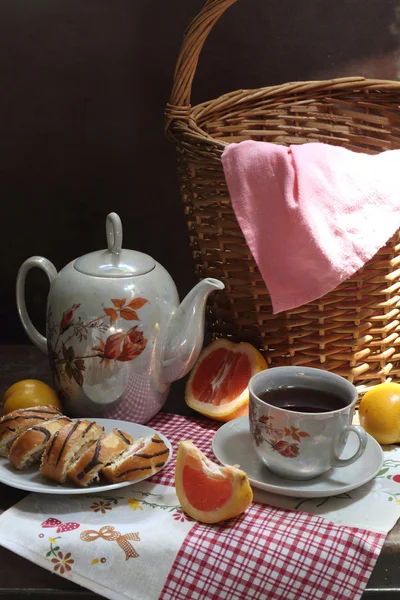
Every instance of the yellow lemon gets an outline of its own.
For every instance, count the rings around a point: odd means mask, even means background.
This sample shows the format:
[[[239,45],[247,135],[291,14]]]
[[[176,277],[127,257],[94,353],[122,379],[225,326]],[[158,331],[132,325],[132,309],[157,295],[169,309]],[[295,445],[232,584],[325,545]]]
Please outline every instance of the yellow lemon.
[[[400,384],[392,383],[384,383],[376,386],[367,392],[362,399],[359,408],[359,418],[361,426],[373,437],[381,444],[391,444],[400,442]]]
[[[56,407],[61,410],[62,406],[57,394],[52,388],[45,383],[41,381],[33,379],[26,379],[15,383],[6,391],[3,397],[3,416],[17,409],[29,408],[37,406],[45,406],[50,405]]]

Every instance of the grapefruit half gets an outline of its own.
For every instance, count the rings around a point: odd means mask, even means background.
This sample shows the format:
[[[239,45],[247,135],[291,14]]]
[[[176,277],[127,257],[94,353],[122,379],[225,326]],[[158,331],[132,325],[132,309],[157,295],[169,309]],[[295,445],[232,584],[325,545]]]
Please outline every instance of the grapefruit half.
[[[267,368],[267,363],[259,351],[248,343],[240,343],[236,344],[225,339],[218,339],[202,351],[193,369],[186,385],[185,398],[187,405],[199,413],[216,420],[226,422],[248,413],[249,394],[248,389],[248,382],[253,375]]]
[[[192,518],[203,523],[216,523],[240,515],[252,503],[253,495],[247,475],[237,467],[231,466],[220,466],[210,460],[190,441],[181,441],[178,450],[175,474],[175,485],[178,498],[183,510]]]

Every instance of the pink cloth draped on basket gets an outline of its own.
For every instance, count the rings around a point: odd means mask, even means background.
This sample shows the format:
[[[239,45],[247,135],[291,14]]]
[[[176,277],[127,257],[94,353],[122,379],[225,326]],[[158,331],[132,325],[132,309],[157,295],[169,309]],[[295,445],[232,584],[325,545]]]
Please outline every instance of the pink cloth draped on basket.
[[[246,141],[228,145],[222,156],[222,162],[233,206],[237,219],[271,296],[274,313],[292,309],[317,299],[335,288],[359,269],[381,248],[400,226],[400,150],[393,150],[374,155],[353,152],[344,148],[318,143],[312,143],[287,147],[265,142]]]

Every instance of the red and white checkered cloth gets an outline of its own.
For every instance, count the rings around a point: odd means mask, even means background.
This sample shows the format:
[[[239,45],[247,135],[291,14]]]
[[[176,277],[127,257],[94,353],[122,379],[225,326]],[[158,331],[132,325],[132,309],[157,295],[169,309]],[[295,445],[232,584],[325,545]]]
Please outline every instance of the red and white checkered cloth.
[[[285,510],[253,503],[243,516],[215,526],[196,524],[190,531],[176,558],[160,596],[160,600],[233,600],[237,599],[282,600],[356,600],[362,595],[385,539],[385,535],[357,528],[336,525],[320,517],[302,512]],[[148,424],[166,435],[176,451],[179,440],[190,439],[210,458],[215,460],[211,448],[211,441],[218,424],[200,419],[192,419],[170,414],[159,414]],[[174,485],[175,459],[164,469],[151,480],[166,485]]]

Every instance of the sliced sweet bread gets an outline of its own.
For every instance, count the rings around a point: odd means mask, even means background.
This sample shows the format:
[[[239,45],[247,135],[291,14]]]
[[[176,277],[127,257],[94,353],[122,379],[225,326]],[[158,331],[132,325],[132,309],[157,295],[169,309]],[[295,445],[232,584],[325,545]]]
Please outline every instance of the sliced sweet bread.
[[[93,444],[104,436],[104,428],[93,422],[86,420],[77,420],[66,425],[54,434],[47,443],[42,458],[40,469],[41,474],[45,477],[64,484],[67,478],[67,473],[72,464]]]
[[[71,421],[68,417],[60,416],[32,427],[25,431],[12,443],[9,454],[9,461],[18,469],[24,469],[39,461],[45,449],[47,443],[51,436]]]
[[[8,457],[10,448],[14,441],[25,431],[29,428],[36,425],[41,424],[58,416],[62,416],[60,411],[56,408],[52,406],[44,406],[42,407],[20,409],[13,411],[0,419],[0,457]]]
[[[157,433],[144,438],[142,437],[135,441],[129,449],[125,451],[122,455],[109,465],[102,469],[103,474],[111,483],[118,483],[124,481],[134,481],[146,475],[152,475],[159,471],[165,464],[169,455],[169,449]]]
[[[68,477],[74,481],[78,485],[85,487],[94,481],[99,479],[99,473],[101,469],[119,457],[133,443],[133,439],[126,433],[118,429],[113,429],[111,433],[100,439],[88,449],[81,456],[71,467],[68,471]]]

